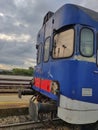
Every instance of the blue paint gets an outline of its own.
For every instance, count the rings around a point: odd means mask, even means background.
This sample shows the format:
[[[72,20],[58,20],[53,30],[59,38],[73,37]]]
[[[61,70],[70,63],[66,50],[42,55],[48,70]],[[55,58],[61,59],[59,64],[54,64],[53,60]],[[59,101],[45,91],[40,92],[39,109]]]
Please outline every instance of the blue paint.
[[[69,26],[74,25],[73,27],[75,30],[75,42],[74,53],[72,57],[63,59],[53,59],[51,55],[50,54],[49,61],[47,62],[43,62],[43,56],[44,52],[42,48],[42,51],[41,63],[36,66],[35,71],[34,77],[39,77],[43,79],[46,79],[58,81],[60,85],[60,94],[64,95],[65,96],[74,100],[78,100],[88,102],[94,103],[98,104],[98,74],[95,74],[94,71],[98,71],[98,69],[96,63],[89,61],[88,60],[89,58],[87,57],[86,56],[85,60],[76,59],[75,56],[81,56],[79,49],[79,39],[80,31],[82,27],[87,27],[91,28],[94,32],[95,37],[94,46],[94,54],[92,58],[95,58],[96,56],[96,33],[98,30],[98,19],[93,16],[98,17],[98,13],[92,12],[93,11],[88,11],[80,7],[75,5],[69,4],[62,6],[55,14],[54,12],[54,14],[47,23],[45,27],[44,25],[39,32],[40,36],[37,40],[38,44],[42,43],[42,47],[44,46],[45,39],[44,32],[45,34],[44,29],[47,28],[47,30],[50,29],[47,32],[47,37],[50,36],[51,38],[51,43],[50,52],[52,51],[53,39],[53,34],[54,36],[53,30],[59,30],[65,27],[71,25]],[[51,93],[46,92],[40,89],[36,88],[36,86],[33,86],[33,90],[34,89],[51,98],[58,101],[59,97],[54,95]],[[92,96],[82,96],[82,88],[91,88],[92,90]],[[52,20],[54,20],[54,23],[51,24]],[[94,16],[92,15],[91,14],[91,13],[95,14]]]
[[[83,61],[79,61],[71,59],[70,60],[56,61],[52,63],[51,67],[51,71],[52,75],[56,78],[55,79],[59,81],[60,85],[60,94],[61,94],[68,97],[69,98],[76,100],[86,101],[89,102],[98,103],[98,93],[97,95],[98,89],[98,82],[97,78],[98,80],[98,75],[96,74],[94,74],[94,70],[96,70],[96,64],[88,62]],[[82,88],[92,88],[93,93],[91,97],[86,97],[82,96]],[[60,67],[61,66],[63,67]]]

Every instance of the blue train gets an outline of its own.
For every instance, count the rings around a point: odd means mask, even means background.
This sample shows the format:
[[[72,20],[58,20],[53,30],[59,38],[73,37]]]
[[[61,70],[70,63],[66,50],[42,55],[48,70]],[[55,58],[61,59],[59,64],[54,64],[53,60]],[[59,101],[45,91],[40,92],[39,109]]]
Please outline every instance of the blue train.
[[[54,13],[49,11],[44,18],[42,27],[39,32],[37,38],[37,46],[36,44],[37,52],[37,64],[35,68],[34,77],[34,82],[31,88],[36,91],[41,95],[45,95],[43,101],[47,98],[51,101],[55,102],[57,106],[57,116],[66,122],[73,124],[79,125],[92,124],[98,122],[98,13],[92,10],[76,5],[70,4],[66,4]],[[98,130],[98,126],[94,129],[92,130]]]

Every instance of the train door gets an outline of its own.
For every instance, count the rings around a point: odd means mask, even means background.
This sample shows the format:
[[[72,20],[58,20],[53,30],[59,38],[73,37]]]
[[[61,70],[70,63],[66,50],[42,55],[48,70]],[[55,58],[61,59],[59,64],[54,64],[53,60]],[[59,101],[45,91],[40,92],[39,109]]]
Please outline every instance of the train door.
[[[43,48],[43,63],[42,68],[43,72],[41,82],[41,89],[42,93],[47,94],[45,93],[50,92],[50,80],[48,79],[50,79],[49,75],[50,65],[50,53],[51,39],[52,25],[51,19],[50,21],[49,21],[45,24],[44,33],[45,36]]]
[[[36,65],[34,74],[35,80],[34,84],[35,83],[34,85],[36,90],[40,91],[41,84],[41,80],[43,75],[43,69],[42,71],[43,65],[43,51],[44,37],[44,26],[40,31],[37,38],[37,43],[36,47],[37,51],[37,67]]]

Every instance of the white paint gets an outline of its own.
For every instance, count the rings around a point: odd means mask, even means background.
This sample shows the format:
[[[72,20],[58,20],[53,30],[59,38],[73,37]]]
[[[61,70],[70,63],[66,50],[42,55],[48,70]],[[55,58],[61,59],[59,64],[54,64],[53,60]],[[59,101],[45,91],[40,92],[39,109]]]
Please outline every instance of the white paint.
[[[92,96],[92,88],[82,88],[82,96]]]
[[[76,54],[74,57],[74,59],[80,61],[84,61],[96,63],[96,58],[94,57],[84,57],[80,55],[77,56]]]
[[[88,103],[80,101],[74,100],[73,100],[62,95],[60,95],[60,106],[58,108],[58,117],[65,121],[69,123],[76,124],[82,124],[93,123],[97,121],[98,119],[98,104]]]

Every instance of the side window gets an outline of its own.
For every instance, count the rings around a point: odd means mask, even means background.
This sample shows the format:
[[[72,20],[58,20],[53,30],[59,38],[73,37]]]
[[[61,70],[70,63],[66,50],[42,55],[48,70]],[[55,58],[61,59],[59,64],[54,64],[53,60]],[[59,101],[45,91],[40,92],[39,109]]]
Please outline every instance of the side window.
[[[38,47],[37,54],[37,64],[40,64],[41,60],[41,54],[42,56],[41,51],[41,43]]]
[[[81,31],[80,38],[80,51],[83,56],[85,56],[89,57],[93,55],[94,47],[94,34],[92,30],[87,28],[83,28]]]
[[[47,62],[49,59],[50,47],[50,37],[46,39],[44,47],[44,62]]]
[[[73,54],[74,48],[74,29],[68,29],[70,30],[66,30],[55,35],[54,38],[53,54],[53,58],[65,58],[69,57]]]

